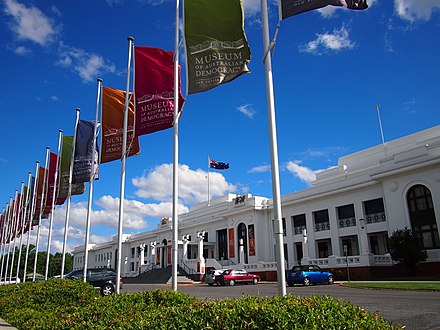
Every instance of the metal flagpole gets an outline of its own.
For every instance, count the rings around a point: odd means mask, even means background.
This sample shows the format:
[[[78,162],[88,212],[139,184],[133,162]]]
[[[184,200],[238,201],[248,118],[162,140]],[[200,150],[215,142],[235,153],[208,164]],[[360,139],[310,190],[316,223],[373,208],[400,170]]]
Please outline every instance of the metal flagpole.
[[[38,249],[40,236],[41,226],[41,222],[44,209],[44,202],[46,193],[46,189],[47,173],[48,162],[50,151],[50,149],[47,145],[46,150],[46,156],[44,172],[43,181],[42,191],[40,203],[40,207],[38,217],[38,225],[36,242],[35,249],[35,257],[34,262],[33,277],[33,281],[35,281],[36,273],[37,263],[39,248]]]
[[[380,104],[376,104],[375,107],[376,111],[377,109],[378,118],[380,129],[381,137],[383,146],[384,144],[385,146],[385,142],[384,135],[382,125],[380,113]]]
[[[99,104],[101,88],[101,82],[102,81],[98,80],[98,86],[95,113],[94,133],[93,142],[91,160],[91,175],[89,183],[88,208],[87,212],[86,229],[85,241],[84,252],[84,260],[83,279],[86,283],[86,279],[88,264],[88,250],[90,234],[90,224],[91,220],[93,188],[96,172],[97,166],[95,166],[95,155],[97,147],[97,136],[99,108]]]
[[[10,208],[8,203],[7,202],[4,214],[3,223],[3,227],[2,246],[2,258],[0,272],[0,282],[2,277],[3,279],[3,268],[5,259],[6,251],[6,242],[8,234],[9,224],[9,219],[8,221],[9,214],[9,210]]]
[[[12,215],[14,206],[12,197],[11,195],[9,206],[10,204],[8,215],[9,220],[8,223],[9,223],[8,230],[8,241],[9,239],[8,246],[8,250],[7,254],[5,271],[4,276],[4,284],[6,284],[7,274],[9,262],[10,252],[11,243],[12,231],[13,224],[12,221]]]
[[[52,235],[53,223],[55,208],[57,185],[59,169],[60,157],[63,130],[59,130],[59,136],[57,153],[55,169],[54,178],[52,198],[51,205],[50,213],[49,218],[50,216],[49,227],[48,235],[47,252],[46,258],[45,275],[45,280],[47,280],[48,276],[50,256],[51,242]]]
[[[208,201],[207,205],[210,206],[210,157],[208,154],[208,169],[207,173],[208,172],[207,176],[208,182]]]
[[[64,278],[65,260],[67,245],[68,230],[70,214],[71,198],[72,182],[74,162],[76,142],[77,130],[79,119],[80,110],[78,107],[76,110],[76,117],[74,129],[74,134],[72,143],[72,147],[71,160],[69,169],[68,190],[66,210],[64,230],[64,237],[62,254],[61,271],[61,278]]]
[[[173,160],[173,196],[172,219],[173,226],[172,239],[172,290],[177,291],[178,256],[178,214],[177,210],[178,206],[178,164],[179,160],[178,147],[178,141],[179,107],[179,24],[180,0],[176,0],[175,17],[176,17],[175,26],[175,39],[174,62],[174,118],[173,133],[174,137]]]
[[[12,256],[10,274],[10,279],[12,279],[12,276],[15,258],[15,254],[17,239],[17,232],[19,225],[20,221],[21,207],[20,203],[21,204],[23,197],[24,182],[21,182],[20,195],[21,196],[19,202],[16,194],[16,205],[14,208],[13,219],[14,217],[14,229],[13,227],[14,235],[14,242],[12,250]]]
[[[125,187],[125,176],[126,154],[127,150],[126,146],[127,142],[128,112],[129,104],[130,72],[130,68],[133,45],[134,38],[130,36],[128,38],[129,44],[126,85],[125,105],[124,110],[123,138],[121,165],[120,192],[119,210],[118,233],[118,240],[117,263],[117,274],[116,293],[120,294],[120,282],[119,280],[121,276],[122,240],[123,219]]]
[[[27,242],[26,254],[24,266],[23,282],[27,281],[26,280],[27,265],[28,261],[29,254],[30,238],[32,225],[35,209],[36,198],[37,190],[38,175],[39,175],[38,171],[39,167],[39,161],[36,161],[36,171],[34,180],[34,184],[32,193],[32,197],[31,204],[28,217],[29,223]]]
[[[286,295],[285,262],[284,255],[283,236],[282,219],[280,193],[279,168],[278,159],[277,140],[273,83],[271,60],[271,54],[269,50],[269,31],[267,5],[266,0],[260,0],[261,4],[262,25],[263,35],[263,48],[267,54],[264,61],[265,66],[266,84],[266,92],[268,112],[268,120],[270,139],[271,168],[272,178],[273,208],[274,214],[275,230],[276,250],[278,289],[279,295]]]
[[[22,204],[21,225],[21,231],[19,247],[19,252],[17,264],[16,276],[17,280],[19,277],[20,261],[21,263],[22,246],[24,233],[26,222],[28,211],[29,202],[30,194],[30,187],[32,178],[32,174],[33,173],[29,172],[28,177],[28,182],[26,195],[26,199],[22,202],[23,206]],[[23,200],[23,195],[22,198]]]

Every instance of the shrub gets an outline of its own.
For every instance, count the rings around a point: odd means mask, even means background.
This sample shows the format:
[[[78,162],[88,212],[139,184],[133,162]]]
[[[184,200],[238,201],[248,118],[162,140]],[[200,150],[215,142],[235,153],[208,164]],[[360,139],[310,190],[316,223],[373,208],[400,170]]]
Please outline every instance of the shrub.
[[[29,283],[0,287],[0,316],[19,329],[161,329],[242,329],[246,330],[255,329],[393,329],[397,328],[386,321],[378,314],[370,313],[345,301],[319,296],[313,297],[279,296],[271,298],[245,297],[233,300],[201,301],[184,293],[170,290],[156,290],[131,294],[125,294],[103,297],[88,284],[81,281],[52,280],[44,282]]]

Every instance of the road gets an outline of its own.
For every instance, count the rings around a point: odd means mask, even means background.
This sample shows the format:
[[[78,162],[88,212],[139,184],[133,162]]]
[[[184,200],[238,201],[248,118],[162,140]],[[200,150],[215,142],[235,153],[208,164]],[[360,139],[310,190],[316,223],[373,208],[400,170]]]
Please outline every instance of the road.
[[[337,299],[348,300],[352,305],[357,305],[371,312],[379,311],[386,320],[405,326],[405,330],[440,330],[440,292],[422,291],[384,290],[350,288],[336,284],[332,285],[316,285],[308,287],[301,286],[287,287],[287,293],[300,296],[327,295]],[[204,283],[190,285],[186,284],[178,285],[178,290],[189,294],[203,300],[234,298],[239,298],[245,295],[264,297],[270,297],[278,295],[277,283],[266,282],[256,285],[238,285],[231,287],[208,286]],[[124,284],[121,293],[147,291],[157,289],[171,289],[171,285],[161,284]]]

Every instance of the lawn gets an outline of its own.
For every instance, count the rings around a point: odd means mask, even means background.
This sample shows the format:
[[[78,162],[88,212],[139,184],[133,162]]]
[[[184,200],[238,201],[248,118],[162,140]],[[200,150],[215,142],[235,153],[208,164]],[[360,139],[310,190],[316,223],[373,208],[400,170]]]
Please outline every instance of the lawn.
[[[351,281],[349,282],[342,282],[342,286],[357,287],[365,288],[384,289],[412,290],[421,290],[436,291],[440,291],[440,281]]]

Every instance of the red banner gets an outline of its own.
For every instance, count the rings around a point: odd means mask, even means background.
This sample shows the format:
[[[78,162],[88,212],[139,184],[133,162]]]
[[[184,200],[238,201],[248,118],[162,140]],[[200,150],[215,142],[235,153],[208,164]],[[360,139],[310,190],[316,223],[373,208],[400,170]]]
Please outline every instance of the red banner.
[[[135,85],[136,113],[135,136],[138,136],[151,133],[169,128],[173,126],[174,116],[174,67],[173,52],[168,52],[157,48],[147,47],[135,47]],[[179,68],[179,111],[181,111],[184,100],[181,90],[180,77],[180,65]]]
[[[234,235],[234,228],[229,228],[229,233],[228,237],[229,243],[229,258],[234,258],[235,256],[235,252]]]
[[[55,173],[57,168],[58,162],[58,155],[52,152],[50,152],[50,156],[49,169],[47,183],[46,187],[47,189],[46,196],[46,201],[44,210],[43,214],[50,214],[52,210],[52,204],[54,191],[55,181]]]

